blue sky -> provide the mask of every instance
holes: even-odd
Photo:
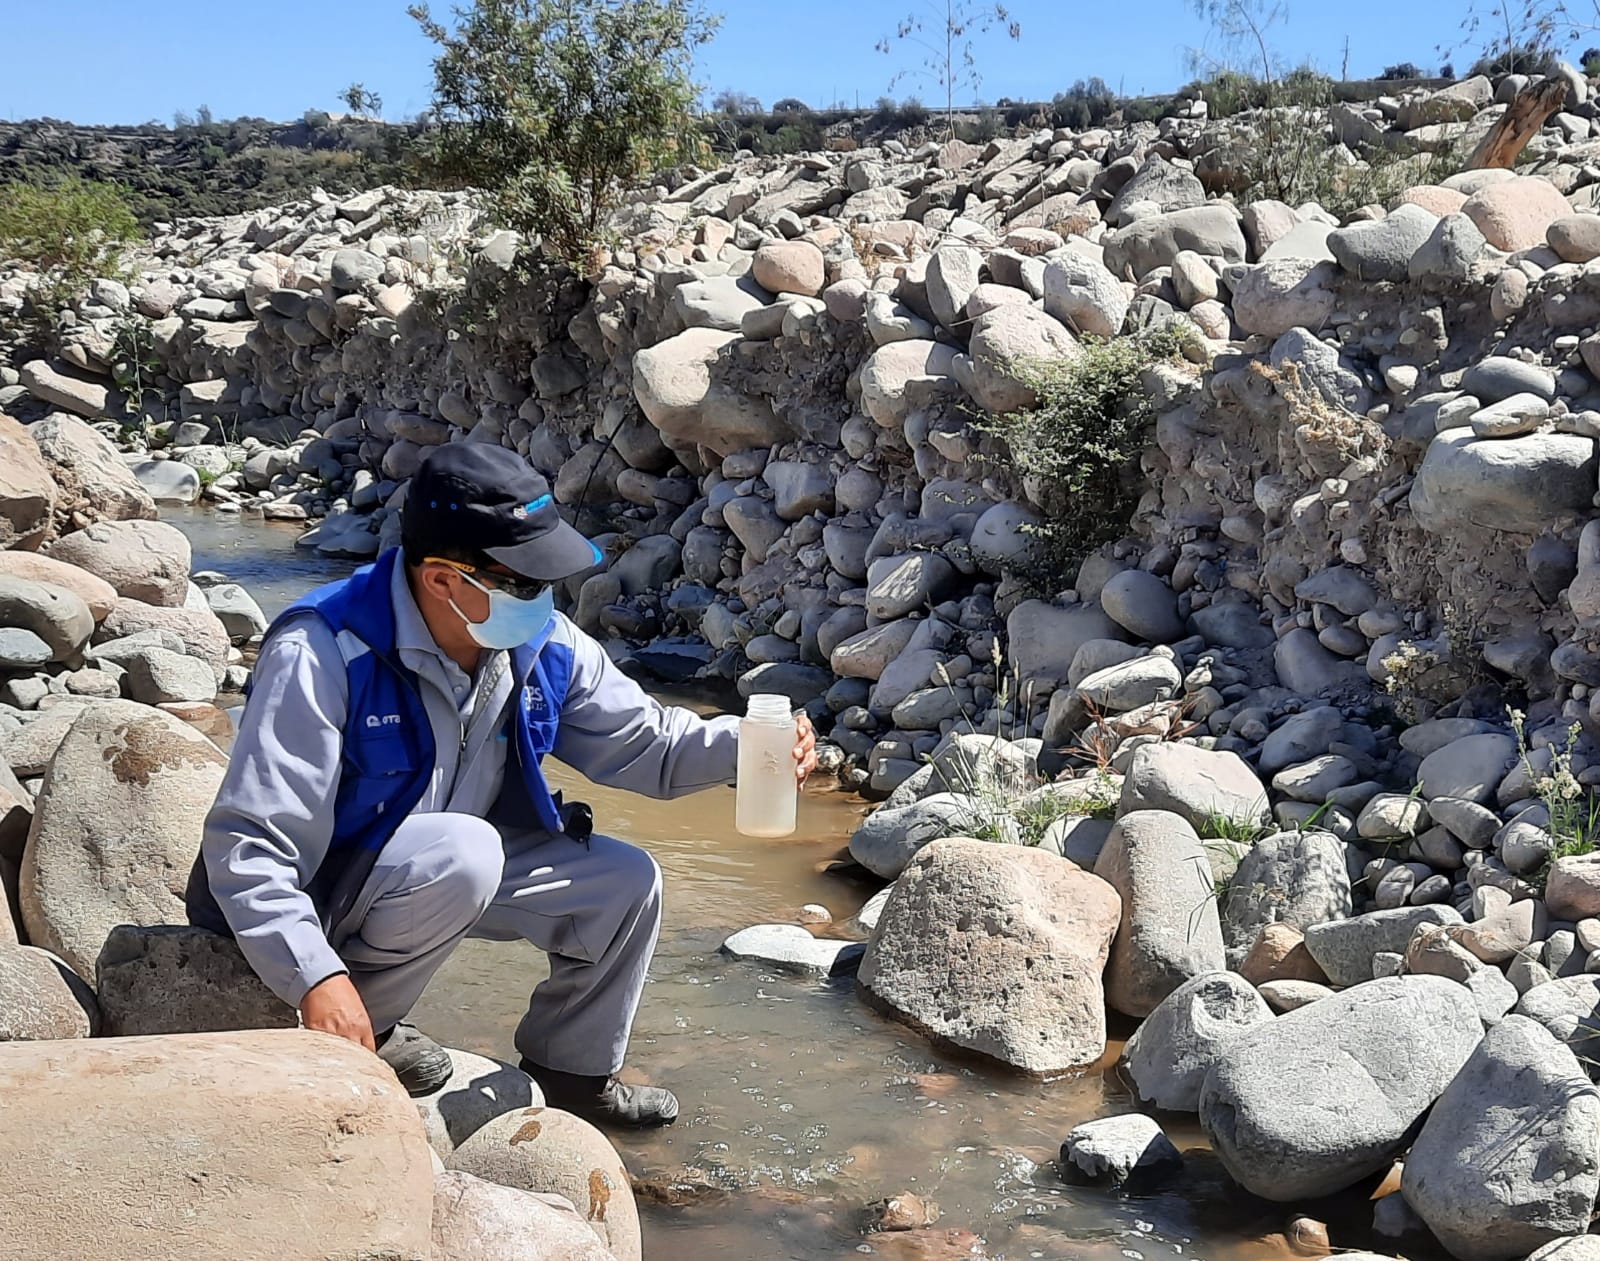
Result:
[[[386,117],[403,118],[427,107],[431,48],[396,0],[0,0],[0,39],[6,54],[0,80],[0,115],[12,119],[47,116],[87,123],[170,122],[174,112],[208,104],[217,118],[248,115],[290,120],[310,108],[334,109],[340,89],[355,79],[381,94]],[[923,0],[715,0],[707,6],[724,14],[722,31],[700,57],[699,78],[711,92],[730,87],[770,102],[792,96],[817,106],[835,100],[870,102],[887,91],[896,69],[917,66],[909,48],[885,57],[873,45]],[[1024,31],[1020,44],[994,34],[979,42],[980,98],[1048,99],[1077,78],[1097,75],[1129,94],[1168,90],[1188,80],[1187,51],[1215,46],[1214,38],[1186,0],[1008,0]],[[1440,62],[1439,44],[1455,41],[1468,0],[1295,0],[1272,42],[1291,61],[1308,58],[1337,75],[1348,39],[1351,77],[1374,74],[1386,64],[1409,59],[1431,70]],[[894,92],[935,98],[935,90],[907,79]],[[1458,66],[1473,59],[1465,47],[1454,56]]]

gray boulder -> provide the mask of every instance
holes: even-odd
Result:
[[[1351,918],[1310,925],[1304,928],[1306,949],[1335,986],[1353,986],[1372,979],[1373,957],[1380,953],[1404,954],[1415,930],[1422,925],[1458,925],[1463,923],[1462,916],[1451,907],[1432,905],[1375,911]]]
[[[1482,1023],[1470,993],[1455,982],[1432,976],[1406,976],[1373,981],[1327,997],[1274,1020],[1247,1029],[1225,1045],[1202,1086],[1199,1113],[1201,1123],[1228,1172],[1248,1191],[1278,1203],[1332,1194],[1387,1166],[1405,1146],[1414,1126],[1470,1058],[1482,1035]]]
[[[88,606],[80,596],[63,588],[22,578],[0,576],[0,625],[30,632],[45,644],[49,652],[49,660],[70,661],[80,653],[94,632],[95,620]]]
[[[1141,810],[1121,815],[1096,859],[1095,874],[1115,888],[1122,901],[1122,919],[1112,948],[1105,980],[1107,1002],[1116,1010],[1135,1017],[1146,1016],[1179,987],[1195,976],[1221,970],[1225,955],[1209,865],[1198,835],[1182,817],[1163,811]]]
[[[1212,202],[1205,205],[1177,210],[1140,219],[1110,234],[1103,243],[1106,267],[1119,278],[1130,276],[1137,281],[1159,267],[1170,266],[1181,251],[1189,250],[1206,257],[1219,257],[1228,262],[1242,262],[1246,256],[1246,247],[1237,212],[1224,202]]]
[[[1123,780],[1118,814],[1147,809],[1164,810],[1180,815],[1197,830],[1204,831],[1209,821],[1218,817],[1242,824],[1263,822],[1268,816],[1267,793],[1249,766],[1236,753],[1215,751],[1180,742],[1159,742],[1140,746],[1134,753]]]
[[[1345,271],[1364,281],[1406,281],[1412,260],[1433,233],[1439,218],[1420,206],[1408,203],[1399,206],[1382,219],[1356,223],[1330,233],[1326,241],[1335,258]]]
[[[949,792],[938,792],[910,805],[898,808],[880,808],[865,818],[852,836],[849,845],[851,856],[863,866],[884,879],[895,879],[923,846],[939,838],[962,835],[975,823],[978,807],[970,796]]]
[[[199,1033],[214,1031],[297,1027],[297,1011],[275,996],[256,975],[234,941],[199,928],[171,925],[144,927],[126,924],[113,927],[96,962],[96,986],[103,1017],[103,1033],[109,1037]]]
[[[1402,1187],[1407,1201],[1459,1261],[1513,1261],[1546,1244],[1587,1230],[1600,1188],[1600,1098],[1573,1053],[1538,1023],[1523,1016],[1510,1016],[1491,1029],[1434,1106],[1405,1161]]]
[[[1204,1079],[1226,1044],[1250,1027],[1274,1017],[1254,986],[1233,972],[1219,971],[1192,977],[1162,1001],[1127,1041],[1121,1062],[1141,1100],[1163,1110],[1196,1112]]]
[[[1586,974],[1546,980],[1527,989],[1514,1008],[1514,1014],[1531,1018],[1545,1027],[1557,1040],[1575,1053],[1592,1078],[1600,1075],[1600,975]]]
[[[1177,613],[1177,595],[1161,578],[1144,570],[1130,569],[1116,574],[1106,582],[1100,593],[1101,606],[1112,620],[1137,638],[1157,643],[1168,643],[1184,638],[1184,623]]]
[[[1543,433],[1508,439],[1477,439],[1469,429],[1453,429],[1437,435],[1429,445],[1411,490],[1409,501],[1413,516],[1425,529],[1441,535],[1473,527],[1519,534],[1539,534],[1562,516],[1589,512],[1595,491],[1597,466],[1594,439],[1574,434]]]
[[[1244,856],[1229,882],[1222,900],[1221,916],[1228,966],[1238,968],[1266,924],[1285,923],[1304,932],[1312,926],[1346,918],[1352,912],[1352,892],[1344,842],[1329,833],[1317,831],[1288,831],[1264,837]]]
[[[956,838],[937,842],[919,853],[893,887],[863,960],[858,980],[865,994],[914,1027],[965,1048],[1033,1073],[1060,1072],[1093,1064],[1105,1051],[1105,1001],[1100,979],[1121,909],[1115,891],[1102,880],[1053,855],[1027,848]]]

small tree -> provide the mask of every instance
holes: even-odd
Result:
[[[948,134],[954,135],[955,94],[958,88],[975,92],[981,84],[972,40],[999,25],[1011,40],[1020,40],[1021,28],[1003,4],[987,0],[924,0],[930,16],[914,12],[901,21],[892,35],[883,37],[876,46],[879,52],[890,55],[898,44],[909,43],[923,50],[924,58],[919,67],[903,69],[891,77],[890,90],[905,78],[923,78],[935,86],[943,100]]]
[[[349,85],[340,95],[340,99],[353,114],[371,116],[381,114],[382,100],[379,94],[366,90],[363,84],[357,82]]]
[[[1377,76],[1379,80],[1385,81],[1394,80],[1413,80],[1425,77],[1421,69],[1414,63],[1407,61],[1388,66]]]
[[[28,182],[0,183],[0,261],[20,262],[38,273],[38,284],[32,303],[41,320],[35,331],[48,341],[47,323],[56,309],[97,276],[116,274],[122,249],[140,235],[138,222],[118,186],[68,175],[48,185]]]
[[[1452,62],[1446,61],[1440,66],[1439,73],[1440,78],[1454,81],[1456,77],[1455,67]]]
[[[736,91],[732,89],[725,89],[712,100],[712,109],[716,112],[729,117],[760,114],[762,110],[761,100],[750,94]]]
[[[204,127],[210,126],[214,121],[213,113],[211,109],[208,105],[202,104],[197,108],[196,115],[196,120],[199,126]]]
[[[434,62],[434,114],[437,124],[423,161],[432,176],[456,187],[476,187],[493,194],[506,225],[541,239],[548,250],[576,265],[589,259],[603,235],[603,225],[628,183],[657,168],[698,158],[707,146],[694,118],[698,90],[691,77],[691,52],[711,39],[717,24],[688,0],[474,0],[470,8],[458,10],[453,32],[434,20],[425,4],[408,10],[440,51]]]

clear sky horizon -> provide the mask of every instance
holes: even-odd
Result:
[[[247,115],[288,121],[311,109],[339,110],[339,91],[355,80],[381,95],[387,119],[412,117],[430,104],[432,47],[406,14],[404,0],[55,0],[0,0],[0,24],[7,56],[0,82],[0,113],[9,120],[49,117],[85,124],[171,123],[174,113],[207,105],[217,119]],[[918,68],[917,50],[902,45],[886,56],[873,47],[902,17],[930,0],[711,0],[706,9],[723,14],[723,27],[697,60],[697,77],[710,96],[725,88],[747,93],[767,104],[791,96],[819,108],[833,101],[868,104],[888,92],[896,70]],[[1190,50],[1216,51],[1216,37],[1187,0],[1007,0],[1023,38],[1013,43],[997,31],[976,42],[982,82],[973,99],[1047,100],[1079,79],[1097,75],[1128,96],[1168,91],[1192,79]],[[1482,41],[1460,31],[1469,0],[1347,0],[1335,5],[1296,0],[1270,41],[1288,63],[1306,60],[1338,76],[1347,55],[1350,78],[1370,77],[1389,64],[1410,61],[1431,72],[1450,54],[1460,70],[1473,61]],[[912,75],[894,86],[893,95],[934,101],[940,93]],[[436,17],[450,10],[449,0],[434,6]]]

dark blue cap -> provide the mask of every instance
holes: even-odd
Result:
[[[411,551],[426,554],[443,546],[480,553],[530,579],[552,582],[592,568],[602,560],[602,551],[560,517],[548,482],[513,450],[485,443],[453,443],[432,448],[410,482],[402,511],[402,538]]]

